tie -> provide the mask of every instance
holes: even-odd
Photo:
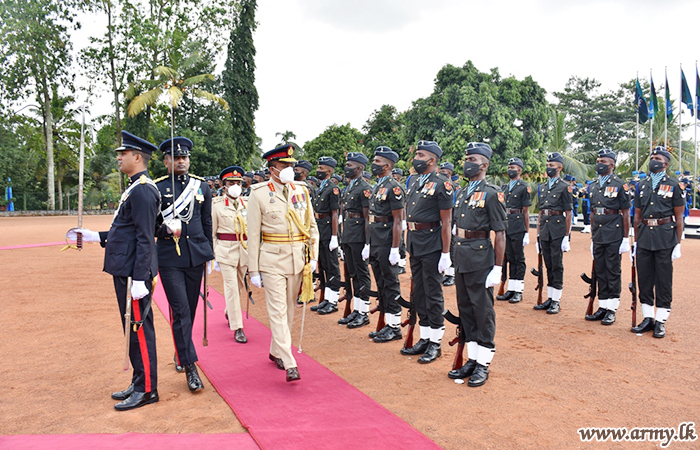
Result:
[[[286,184],[283,188],[283,194],[285,198],[286,200],[288,196],[288,187]]]

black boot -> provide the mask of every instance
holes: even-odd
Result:
[[[636,327],[632,327],[631,330],[634,333],[642,333],[650,331],[655,330],[655,322],[653,318],[647,318],[645,317],[643,321],[637,326]]]
[[[590,321],[596,321],[601,320],[606,316],[607,310],[599,307],[597,311],[590,315],[585,315],[585,320]]]
[[[560,310],[560,302],[558,301],[552,301],[549,308],[547,309],[546,313],[549,314],[558,314]]]
[[[616,319],[616,315],[615,311],[610,310],[606,310],[606,313],[604,318],[602,319],[601,324],[604,325],[610,325],[614,324]]]
[[[477,364],[476,360],[469,359],[465,365],[460,368],[452,370],[448,374],[449,379],[463,379],[471,376],[476,368]]]
[[[338,311],[338,309],[337,304],[332,303],[328,302],[326,306],[324,308],[320,308],[320,306],[316,311],[317,313],[321,315],[325,315],[333,313]]]
[[[400,327],[387,327],[385,332],[374,337],[373,340],[376,343],[382,343],[389,342],[395,340],[402,340],[402,333]]]
[[[533,309],[538,310],[548,310],[552,302],[552,298],[548,299],[540,305],[535,305],[534,304]]]
[[[454,276],[445,276],[442,282],[443,286],[452,286],[455,284],[455,280]]]
[[[203,384],[200,378],[195,364],[193,363],[186,366],[185,367],[186,374],[187,378],[187,382],[189,390],[193,392],[204,388]]]
[[[513,304],[518,303],[522,301],[522,293],[520,292],[514,292],[513,296],[510,298],[509,303]]]
[[[370,324],[370,320],[367,313],[359,313],[353,321],[347,324],[347,328],[351,329],[357,328],[368,325]]]
[[[369,338],[373,339],[375,337],[382,334],[386,333],[390,327],[387,325],[386,324],[383,328],[378,331],[374,331],[369,333]]]
[[[428,346],[424,354],[418,359],[418,363],[425,364],[431,363],[441,356],[441,344],[430,341]]]
[[[324,299],[319,305],[315,305],[310,307],[311,312],[312,311],[316,311],[323,308],[330,303],[330,302]]]
[[[401,348],[400,353],[404,355],[416,355],[425,353],[429,345],[430,341],[427,339],[420,339],[414,346],[408,349]]]
[[[489,374],[489,370],[487,367],[480,364],[477,364],[475,369],[473,373],[469,379],[468,384],[471,387],[477,387],[483,385],[487,381]]]
[[[655,338],[664,338],[666,334],[665,327],[665,323],[657,321],[656,323],[655,321],[655,326],[653,336]]]
[[[126,399],[114,405],[114,408],[119,411],[124,411],[134,409],[152,403],[158,402],[159,400],[158,394],[156,390],[147,393],[141,392],[134,392]]]
[[[358,311],[354,310],[346,317],[345,318],[341,318],[338,320],[338,324],[342,325],[346,325],[351,322],[360,314]]]
[[[497,295],[496,299],[500,301],[506,301],[511,299],[515,293],[514,291],[507,290],[503,295]]]
[[[117,400],[126,400],[134,391],[134,385],[135,384],[131,383],[128,388],[122,391],[116,392],[114,392],[111,396],[112,399]]]

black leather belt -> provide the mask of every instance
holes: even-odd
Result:
[[[358,212],[345,212],[344,215],[348,218],[364,218],[363,214]]]
[[[441,221],[436,221],[434,222],[407,222],[407,226],[408,230],[412,231],[429,229],[436,228],[441,226]]]
[[[456,236],[461,238],[470,239],[484,239],[489,238],[489,232],[481,230],[469,230],[458,228],[456,228]]]
[[[655,226],[662,225],[668,223],[674,222],[675,220],[674,216],[670,216],[668,217],[657,219],[642,219],[642,221],[645,225],[650,226]]]
[[[316,213],[314,214],[316,219],[322,219],[331,218],[332,214],[330,213]]]
[[[393,222],[394,220],[393,215],[391,216],[381,216],[370,214],[369,217],[369,223],[384,223]]]
[[[508,211],[509,214],[522,214],[522,209],[517,209],[509,208]]]

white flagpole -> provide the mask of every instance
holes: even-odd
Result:
[[[664,147],[667,148],[668,146],[668,135],[667,137],[668,129],[667,131],[668,124],[668,120],[666,100],[667,95],[668,91],[667,76],[667,68],[665,65],[665,80],[664,103],[664,115],[665,119],[664,130]],[[670,94],[668,97],[669,97],[670,100]]]
[[[635,131],[636,137],[636,170],[639,171],[639,110],[640,104],[639,106],[639,101],[637,101],[636,110],[636,133]],[[639,82],[638,73],[637,71],[637,83]],[[637,88],[635,84],[635,93]]]
[[[680,101],[679,106],[679,157],[678,155],[679,163],[679,169],[682,175],[682,116],[682,110],[683,82],[682,84],[683,79],[682,64],[680,64],[681,74],[680,98],[679,96]]]
[[[655,117],[654,113],[654,117],[650,118],[650,137],[649,135],[650,145],[649,149],[650,155],[653,148],[653,122]],[[652,72],[650,68],[650,90],[653,86],[653,84],[651,84],[651,80],[653,80],[652,76]],[[653,115],[653,108],[650,108],[650,113],[651,111]],[[651,101],[652,94],[651,92],[650,95],[650,99]],[[658,102],[658,96],[657,98],[657,104]]]
[[[698,156],[697,133],[697,120],[698,112],[700,109],[700,97],[697,95],[699,87],[698,86],[698,78],[697,59],[696,61],[696,85],[695,108],[695,127],[694,131],[695,147],[694,170],[693,175],[691,180],[693,185],[693,198],[691,207],[695,209],[696,203],[696,197],[697,187],[695,183],[697,183],[698,173]]]

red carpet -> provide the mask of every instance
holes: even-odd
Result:
[[[250,341],[244,345],[235,342],[223,316],[225,302],[222,295],[211,289],[209,299],[215,310],[209,310],[208,347],[202,347],[202,311],[198,311],[193,333],[201,368],[219,393],[230,406],[242,424],[262,449],[346,449],[369,448],[396,449],[439,449],[435,443],[335,374],[305,354],[294,353],[301,375],[301,381],[289,383],[285,382],[285,373],[277,368],[268,358],[271,335],[269,329],[253,318],[245,319],[245,331]],[[154,299],[161,311],[168,311],[167,302],[160,282],[154,293]]]
[[[132,449],[146,448],[150,450],[161,449],[191,448],[196,449],[205,448],[247,450],[258,450],[257,446],[249,434],[242,433],[232,434],[138,434],[133,433],[116,435],[112,434],[56,435],[22,435],[0,436],[0,449],[25,450],[34,449],[49,450],[82,449],[99,450]]]

